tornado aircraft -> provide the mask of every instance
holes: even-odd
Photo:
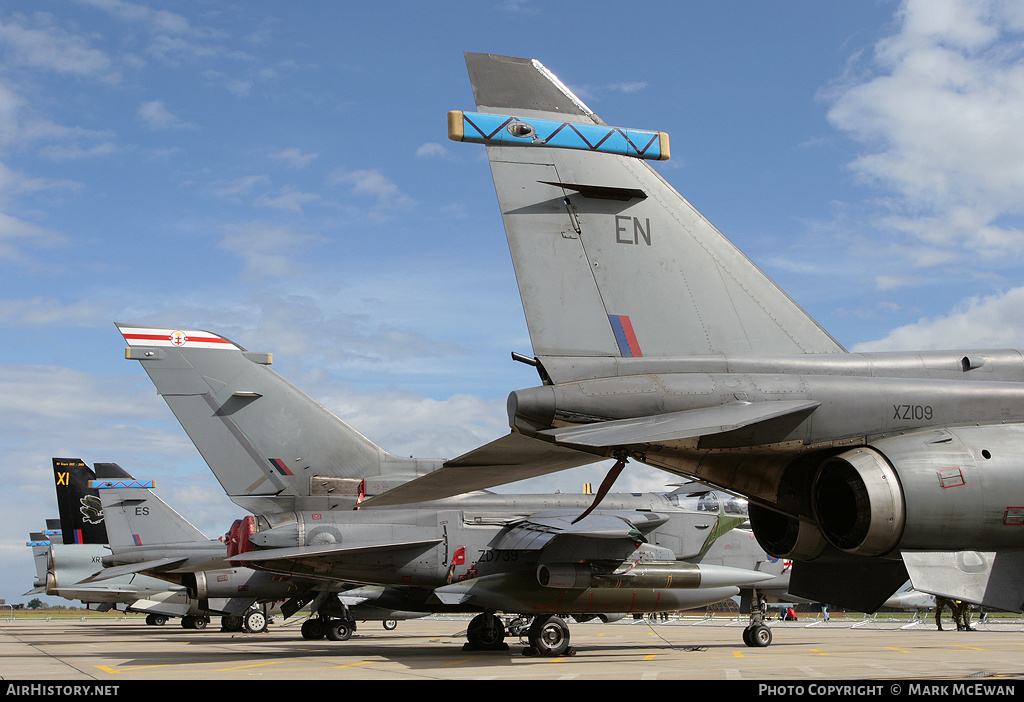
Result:
[[[747,516],[706,491],[639,494],[604,494],[597,510],[594,496],[581,494],[529,495],[476,492],[400,507],[368,506],[369,499],[442,467],[444,460],[403,458],[389,454],[272,371],[272,355],[250,352],[224,337],[209,331],[117,324],[127,344],[126,358],[138,360],[229,496],[252,514],[235,522],[226,536],[226,562],[288,577],[374,589],[373,605],[414,612],[474,612],[465,644],[475,650],[505,650],[508,631],[501,613],[530,618],[527,652],[557,656],[571,650],[567,615],[579,620],[638,612],[674,611],[700,607],[764,586],[785,587],[784,565],[756,546],[740,558],[712,549],[719,537],[747,521]],[[355,629],[355,615],[327,591],[308,602],[315,614],[303,627],[304,636],[346,640]],[[750,646],[768,646],[772,636],[754,609],[742,639]],[[158,510],[129,509],[132,533],[154,533],[146,523]],[[152,554],[156,567],[175,569],[175,554]],[[125,497],[132,506],[152,497],[139,493]]]

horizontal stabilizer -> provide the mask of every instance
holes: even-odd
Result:
[[[919,591],[965,601],[1005,611],[1021,612],[1024,608],[1024,550],[988,552],[962,551],[913,551],[903,550],[901,554],[914,588]]]
[[[149,570],[157,570],[170,571],[189,560],[185,557],[166,557],[147,561],[128,564],[106,568],[84,579],[81,583],[97,582],[126,575],[130,575]]]
[[[667,442],[727,432],[770,419],[814,408],[821,404],[815,401],[788,400],[749,403],[739,402],[714,407],[680,411],[658,415],[608,421],[572,427],[544,430],[539,434],[553,437],[558,444],[596,448]]]
[[[449,136],[450,140],[506,146],[536,146],[582,150],[617,154],[651,160],[666,160],[670,157],[668,134],[662,132],[620,128],[581,122],[558,121],[481,113],[468,113],[456,110],[448,113]]]
[[[414,541],[381,543],[382,544],[367,544],[351,546],[346,544],[333,544],[318,546],[305,546],[257,550],[240,553],[227,559],[232,562],[240,562],[244,563],[283,559],[320,558],[327,560],[339,560],[345,556],[375,553],[395,550],[420,549],[424,550],[441,543],[442,539],[426,539]]]
[[[440,499],[564,470],[604,460],[603,456],[592,455],[553,445],[547,441],[535,439],[516,433],[512,433],[447,462],[438,470],[362,502],[363,507],[405,504]]]

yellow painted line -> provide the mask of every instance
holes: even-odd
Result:
[[[733,654],[734,657],[738,658],[742,658],[744,657],[743,653],[742,653],[738,651],[734,651]]]
[[[830,653],[826,652],[816,649],[810,649],[811,651],[820,655],[831,655]]]
[[[645,656],[643,660],[647,661],[654,660],[657,654],[652,654]]]
[[[257,663],[226,668],[216,669],[211,672],[223,672],[253,668],[272,665],[278,665],[274,662],[267,662],[265,663]]]
[[[963,645],[954,645],[957,647],[966,649],[970,650],[983,651],[988,650],[988,649],[969,646]]]
[[[160,668],[169,667],[176,664],[159,664],[161,665],[140,666],[129,668],[122,668],[118,669],[105,665],[97,665],[96,668],[97,668],[111,674],[122,674],[129,673],[156,668]]]
[[[905,653],[909,653],[911,652],[906,650],[894,647],[883,647],[889,650],[891,650]]]
[[[372,663],[375,661],[366,660],[368,661],[363,661],[356,663],[349,664],[343,665],[335,666],[331,667],[335,669],[340,669],[353,667]]]
[[[441,667],[445,667],[459,665],[473,661],[478,659],[481,657],[472,657],[474,658],[465,659],[446,664]]]

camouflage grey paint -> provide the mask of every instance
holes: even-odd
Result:
[[[753,529],[768,551],[797,559],[792,578],[794,594],[873,611],[910,575],[915,586],[1006,609],[1024,609],[1024,467],[1020,450],[1024,415],[1024,365],[1018,350],[849,354],[645,162],[623,156],[580,150],[486,146],[542,386],[513,392],[509,399],[509,423],[520,444],[528,439],[598,457],[624,456],[749,496]],[[479,111],[545,119],[601,123],[597,117],[534,60],[480,54],[465,55]],[[497,484],[484,447],[432,475],[393,490],[370,504],[443,496],[445,481],[476,490]],[[551,467],[520,464],[509,458],[508,482]]]

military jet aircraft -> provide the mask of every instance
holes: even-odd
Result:
[[[327,612],[346,604],[354,620],[383,622],[386,629],[393,629],[398,620],[424,616],[425,612],[407,612],[376,606],[372,601],[380,598],[382,588],[358,588],[327,583],[322,580],[278,575],[253,570],[226,561],[228,546],[223,539],[210,539],[152,492],[152,482],[135,480],[116,464],[96,464],[96,478],[88,485],[98,492],[108,529],[109,541],[108,553],[102,560],[104,568],[82,582],[94,582],[136,573],[145,573],[184,589],[192,600],[199,604],[206,619],[211,612],[222,614],[223,629],[257,633],[267,629],[267,604],[284,601],[281,610],[286,619],[318,596],[324,600]],[[191,628],[203,628],[204,624],[197,622]]]
[[[89,485],[96,473],[78,458],[53,458],[52,463],[60,519],[47,520],[47,531],[34,535],[30,543],[36,560],[38,580],[36,587],[38,591],[95,606],[98,611],[106,611],[121,606],[127,611],[146,613],[146,624],[159,625],[174,617],[181,617],[184,625],[205,615],[183,587],[141,574],[125,574],[98,582],[82,582],[102,567],[103,558],[110,554],[103,511],[98,494]]]
[[[503,648],[506,630],[496,611],[534,616],[528,637],[532,651],[555,656],[569,649],[569,630],[560,614],[580,615],[682,610],[718,602],[781,575],[782,563],[771,562],[758,548],[759,558],[744,568],[702,561],[715,539],[746,520],[746,515],[729,515],[722,505],[713,511],[686,504],[679,494],[607,494],[598,511],[589,511],[595,497],[581,494],[533,495],[472,494],[400,508],[362,508],[364,500],[441,467],[442,460],[403,459],[388,454],[270,370],[271,355],[252,353],[213,332],[118,324],[128,345],[126,357],[140,362],[232,500],[254,514],[236,522],[228,533],[227,561],[278,574],[384,587],[376,603],[401,603],[396,608],[422,612],[480,612],[467,629],[468,646],[478,649]],[[355,625],[350,613],[320,617],[331,639],[348,639]],[[754,620],[743,638],[751,645],[769,645],[771,632]]]
[[[769,554],[794,560],[790,592],[803,598],[873,612],[909,577],[917,589],[1016,612],[1024,608],[1024,483],[1020,467],[1024,428],[1024,360],[1019,350],[849,353],[659,175],[647,161],[669,156],[667,134],[608,126],[544,66],[532,59],[469,53],[465,55],[478,111],[449,113],[450,138],[485,144],[532,342],[533,355],[512,354],[537,368],[542,385],[509,394],[510,434],[368,502],[376,505],[443,497],[453,491],[486,488],[598,459],[617,458],[610,479],[631,459],[748,496],[752,529]]]

